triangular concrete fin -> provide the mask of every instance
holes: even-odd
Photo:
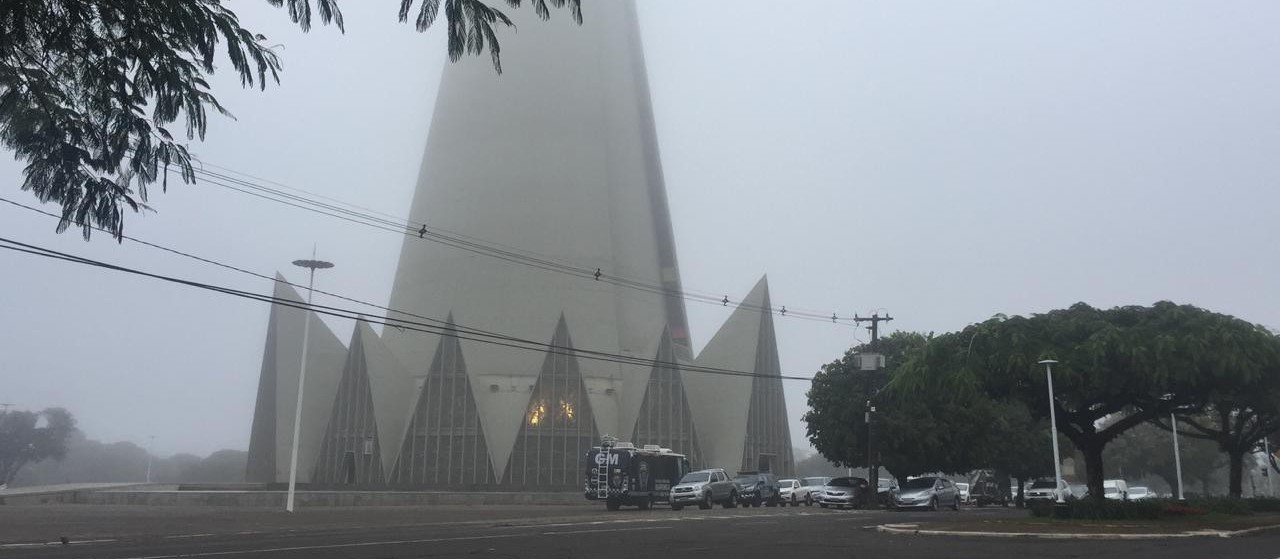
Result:
[[[272,305],[269,312],[268,325],[251,430],[245,477],[246,481],[263,483],[277,481],[276,453],[277,419],[277,353],[276,342],[279,332],[280,313],[286,308],[279,305]],[[282,298],[289,294],[281,289],[286,280],[277,271],[273,297]]]
[[[382,342],[367,321],[357,321],[356,332],[364,357],[376,419],[381,460],[385,476],[389,479],[401,449],[417,398],[418,384],[415,379]],[[353,339],[353,351],[356,344]]]
[[[793,475],[794,461],[774,326],[770,298],[766,288],[760,317],[761,325],[756,349],[754,370],[759,376],[753,378],[743,455],[740,462],[742,470],[757,470],[768,469],[785,478]]]
[[[688,457],[694,468],[704,467],[694,425],[694,421],[684,388],[681,373],[676,361],[675,348],[668,330],[664,329],[659,347],[654,356],[656,362],[649,376],[648,383],[643,391],[644,397],[630,440],[638,446],[652,444],[671,449]]]
[[[391,479],[394,486],[469,487],[493,484],[497,482],[460,343],[451,313],[446,323],[445,334],[441,335],[426,376],[412,389],[414,402],[404,438]]]
[[[699,403],[691,409],[699,432],[717,434],[699,440],[706,463],[732,469],[741,465],[745,444],[749,403],[753,384],[752,377],[688,370],[682,377],[689,401]],[[699,354],[694,362],[695,366],[754,374],[762,321],[762,311],[768,304],[767,278],[762,277]],[[715,401],[724,405],[711,405]]]
[[[580,488],[582,474],[582,458],[599,439],[586,387],[581,376],[577,357],[572,355],[573,342],[562,314],[550,344],[563,349],[547,353],[539,376],[532,388],[531,394],[513,450],[502,479],[505,484],[527,487],[566,488]]]
[[[312,483],[343,485],[355,484],[366,485],[386,483],[381,454],[379,450],[378,423],[370,387],[369,365],[364,344],[367,335],[372,335],[371,331],[366,333],[358,323],[353,332],[346,362],[315,467]]]
[[[347,349],[316,314],[293,306],[277,304],[272,307],[278,311],[274,334],[276,378],[276,432],[275,443],[276,481],[288,480],[292,448],[294,416],[297,405],[298,382],[301,365],[304,326],[309,320],[310,330],[307,354],[307,376],[305,384],[298,454],[298,482],[309,482],[314,467],[346,360]],[[274,295],[277,299],[302,304],[305,300],[280,277],[276,282]]]

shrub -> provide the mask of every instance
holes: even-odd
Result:
[[[1256,497],[1245,500],[1249,509],[1253,512],[1258,513],[1271,513],[1280,512],[1280,498],[1274,498]]]
[[[1121,501],[1107,500],[1100,502],[1089,499],[1067,501],[1065,514],[1065,518],[1084,520],[1152,520],[1159,519],[1165,510],[1165,502],[1154,500],[1132,501]],[[1055,517],[1055,503],[1037,503],[1031,507],[1032,515],[1038,517]]]
[[[1253,510],[1251,509],[1250,504],[1243,499],[1227,497],[1203,497],[1188,500],[1188,504],[1193,507],[1202,509],[1212,512],[1230,515],[1245,516],[1252,514]]]

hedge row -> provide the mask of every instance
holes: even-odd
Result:
[[[1184,503],[1168,499],[1147,499],[1135,501],[1123,501],[1107,500],[1100,502],[1091,499],[1069,500],[1066,505],[1065,518],[1087,520],[1147,520],[1218,513],[1230,515],[1250,515],[1256,513],[1280,512],[1280,498],[1254,498],[1246,499],[1222,497],[1193,498]],[[1055,516],[1054,503],[1042,502],[1031,506],[1032,515],[1038,517],[1051,517]]]

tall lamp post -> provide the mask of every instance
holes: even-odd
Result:
[[[147,455],[146,483],[151,483],[152,461],[152,448],[153,450],[155,435],[149,435],[149,442],[146,449]]]
[[[291,513],[294,509],[294,499],[295,495],[298,453],[301,421],[309,339],[310,321],[310,314],[305,314],[301,361],[297,392],[292,440],[289,482],[286,506],[286,510]],[[294,260],[292,264],[309,270],[309,277],[307,303],[307,313],[311,310],[315,271],[319,269],[326,269],[334,267],[333,263],[315,259],[315,252],[313,247],[313,259]]]
[[[1056,414],[1054,403],[1053,384],[1051,365],[1058,363],[1056,360],[1045,359],[1038,362],[1045,366],[1048,387],[1049,407],[1051,418],[1051,435],[1056,482],[1055,488],[1056,502],[1058,506],[1065,506],[1066,502],[1062,490],[1063,481],[1062,476],[1057,437]]]
[[[1178,486],[1178,501],[1185,502],[1184,489],[1181,464],[1178,429],[1175,414],[1171,409],[1170,414],[1171,428],[1173,439],[1173,446],[1175,458],[1176,478]],[[1173,394],[1164,396],[1166,400],[1172,400]]]

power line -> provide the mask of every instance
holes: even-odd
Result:
[[[443,326],[390,318],[378,320],[349,309],[294,301],[213,284],[178,278],[90,259],[0,237],[0,248],[17,252],[121,272],[251,300],[305,310],[328,316],[366,322],[395,328],[528,351],[570,356],[603,362],[675,369],[683,372],[757,378],[778,378],[784,380],[813,381],[808,377],[789,375],[774,375],[643,358],[601,351],[573,348],[480,331],[473,329],[460,334],[455,326],[447,323]]]
[[[269,181],[206,162],[197,161],[202,165],[219,168],[248,178],[241,178],[196,167],[195,172],[202,180],[227,189],[351,223],[402,235],[411,239],[415,237],[477,254],[494,257],[512,263],[525,265],[551,272],[563,273],[583,279],[592,279],[668,297],[682,298],[689,301],[726,306],[730,303],[753,310],[764,310],[781,317],[835,323],[851,327],[850,318],[797,307],[766,307],[733,300],[728,297],[686,289],[678,290],[632,278],[604,273],[600,269],[559,262],[546,255],[493,242],[430,226],[423,222],[401,218],[278,183]],[[255,180],[275,184],[301,194],[287,192],[261,184]],[[313,197],[324,198],[332,203],[317,200]]]

